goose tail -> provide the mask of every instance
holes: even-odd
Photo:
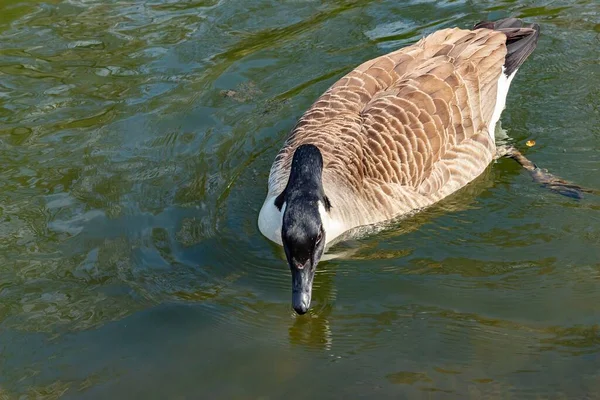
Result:
[[[507,48],[507,53],[504,65],[504,72],[507,77],[512,75],[524,62],[535,49],[538,41],[540,30],[540,26],[534,23],[528,24],[517,18],[507,18],[502,20],[492,21],[482,21],[475,25],[474,29],[485,28],[503,32],[507,38],[506,44]]]

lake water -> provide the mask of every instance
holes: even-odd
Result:
[[[371,1],[255,0],[219,1],[5,0],[0,3],[0,399],[209,398],[221,399],[378,398],[491,399],[600,398],[600,198],[589,195],[579,202],[541,189],[513,160],[499,160],[467,188],[438,205],[379,234],[334,247],[347,256],[319,264],[310,314],[300,317],[291,310],[290,274],[281,250],[260,235],[255,222],[265,194],[269,168],[285,136],[305,109],[333,82],[361,62],[411,43],[433,30],[514,15],[542,25],[539,47],[515,78],[502,121],[513,143],[535,162],[562,177],[588,187],[600,188],[600,5],[595,1]]]

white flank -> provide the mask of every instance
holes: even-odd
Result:
[[[502,113],[505,108],[507,96],[511,82],[518,70],[516,70],[508,77],[504,74],[505,68],[503,65],[502,72],[497,84],[497,92],[496,103],[492,117],[490,123],[488,127],[488,131],[492,138],[495,139],[495,129],[496,125],[499,120]]]

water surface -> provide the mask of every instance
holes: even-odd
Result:
[[[596,398],[600,389],[600,199],[590,196],[578,202],[540,189],[512,160],[500,160],[470,186],[438,205],[379,234],[335,247],[347,256],[319,264],[311,313],[300,318],[290,309],[290,276],[281,250],[259,235],[255,222],[265,194],[269,168],[283,139],[303,112],[328,86],[359,63],[411,43],[433,30],[515,15],[543,26],[538,48],[514,81],[502,122],[512,141],[540,166],[585,186],[600,188],[600,7],[596,1],[368,1],[256,0],[220,1],[6,0],[0,4],[0,398],[240,398]],[[532,138],[536,147],[524,146]]]

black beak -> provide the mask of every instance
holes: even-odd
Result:
[[[291,266],[292,278],[292,306],[297,313],[301,315],[306,313],[310,307],[312,291],[312,286],[314,275],[314,270],[309,260],[304,268],[299,268],[295,266]]]

